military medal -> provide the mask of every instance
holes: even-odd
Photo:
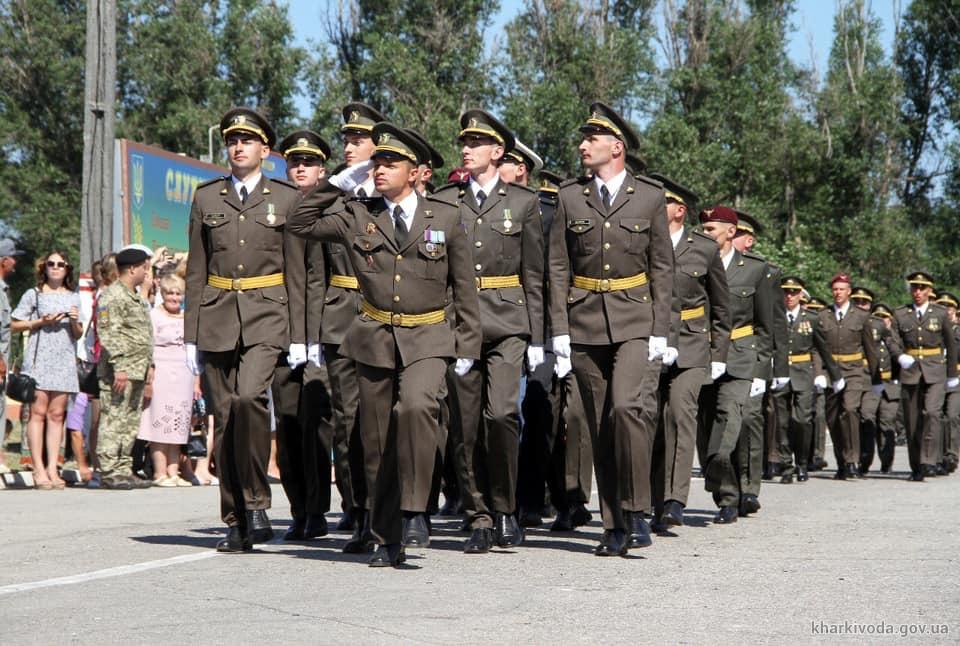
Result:
[[[508,230],[512,227],[512,215],[510,209],[504,209],[503,215],[504,219],[503,223],[503,227]]]
[[[936,332],[940,330],[939,319],[935,318],[931,318],[928,323],[928,330],[932,332]]]
[[[267,222],[272,225],[276,222],[275,208],[273,203],[269,203],[268,206]]]

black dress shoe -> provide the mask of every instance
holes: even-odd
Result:
[[[921,467],[924,477],[935,477],[937,474],[936,469],[933,465],[927,464],[923,464]]]
[[[426,519],[426,515],[422,513],[413,513],[405,516],[403,520],[402,543],[403,547],[411,547],[424,548],[429,546],[430,539]]]
[[[234,553],[244,552],[252,550],[252,544],[249,538],[241,528],[237,527],[229,527],[225,538],[218,542],[216,548],[217,552]]]
[[[660,520],[664,525],[671,526],[683,526],[683,514],[684,506],[676,500],[670,500],[665,503],[663,511],[660,516]]]
[[[940,476],[944,476],[948,475],[948,471],[943,464],[935,464],[935,475]]]
[[[356,528],[355,511],[352,510],[343,514],[336,526],[336,531],[352,531]]]
[[[249,539],[252,544],[265,543],[272,539],[274,534],[265,510],[255,510],[246,512],[247,526],[247,531]]]
[[[714,524],[728,524],[737,522],[739,514],[737,506],[733,505],[721,507],[714,519]]]
[[[802,467],[797,469],[797,482],[805,482],[809,480],[808,470]]]
[[[629,530],[627,538],[627,549],[648,547],[652,545],[651,529],[642,512],[625,512],[627,522]]]
[[[865,477],[869,472],[869,466],[863,463],[860,463],[857,468],[858,469],[858,473],[861,477]]]
[[[304,530],[304,538],[308,540],[326,536],[328,533],[328,524],[324,514],[310,514],[306,520]]]
[[[780,484],[792,484],[794,481],[794,476],[792,472],[787,472],[781,475]]]
[[[848,479],[857,479],[860,477],[860,473],[856,464],[852,463],[848,463],[845,468],[846,474]]]
[[[371,567],[396,567],[405,561],[405,548],[400,544],[391,544],[387,545],[379,545],[367,564]]]
[[[593,553],[598,556],[621,556],[626,555],[628,549],[625,530],[621,529],[614,529],[612,530],[605,530],[602,535],[600,542]]]
[[[662,521],[662,516],[651,518],[650,524],[651,532],[658,534],[663,534],[669,532],[670,527]]]
[[[847,474],[845,468],[838,468],[834,476],[834,480],[847,480]]]
[[[521,509],[519,516],[519,525],[522,527],[540,527],[543,523],[543,518],[541,514],[531,510]]]
[[[756,495],[751,494],[747,494],[740,497],[739,516],[745,516],[757,512],[762,508]]]
[[[817,466],[815,462],[810,461],[807,465],[807,469],[809,472],[813,472],[820,471],[821,467]]]
[[[465,544],[463,550],[465,554],[480,554],[489,552],[494,544],[494,534],[492,529],[488,528],[479,528],[473,530],[472,534]]]
[[[585,503],[579,503],[570,508],[570,521],[574,528],[587,525],[592,519],[592,515],[586,508]]]
[[[914,471],[908,478],[909,481],[918,482],[924,482],[924,475],[922,471]]]
[[[892,463],[882,462],[881,465],[881,473],[885,474],[890,473],[892,468]]]
[[[502,548],[506,548],[519,546],[523,541],[523,533],[513,514],[506,514],[497,512],[495,516],[495,542]]]
[[[364,553],[368,553],[374,550],[375,544],[370,525],[370,514],[365,510],[358,510],[356,526],[353,534],[341,550],[345,553],[351,553],[355,554]]]
[[[560,509],[558,512],[550,528],[550,532],[566,532],[573,531],[574,527],[571,521],[570,515],[570,511],[566,509]]]
[[[815,456],[811,463],[816,467],[809,470],[820,470],[825,469],[828,465],[827,461],[821,456]]]
[[[283,536],[283,541],[299,541],[304,540],[304,529],[306,522],[302,519],[298,519],[294,518],[292,523]]]

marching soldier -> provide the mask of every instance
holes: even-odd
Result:
[[[698,199],[695,193],[662,175],[652,173],[651,178],[663,184],[675,266],[670,331],[667,350],[663,357],[664,370],[660,377],[661,404],[652,471],[655,516],[658,528],[683,525],[683,512],[687,502],[697,431],[697,404],[702,385],[711,377],[725,372],[730,333],[729,291],[718,245],[712,238],[686,226],[686,214]]]
[[[700,441],[705,457],[702,463],[706,489],[711,492],[719,509],[714,522],[720,524],[736,523],[742,507],[749,514],[760,509],[756,497],[748,498],[742,487],[746,480],[743,473],[751,466],[740,461],[736,454],[741,443],[746,444],[750,427],[744,424],[744,415],[751,398],[758,398],[765,392],[773,348],[772,335],[772,308],[767,263],[750,254],[741,254],[734,245],[738,216],[733,209],[722,205],[700,212],[700,219],[705,233],[716,241],[725,270],[729,291],[730,341],[724,375],[714,375],[714,397],[700,397],[705,409],[703,419],[712,420],[712,427],[701,429],[709,437]]]
[[[361,313],[347,332],[339,350],[357,363],[360,399],[359,413],[366,472],[376,474],[369,495],[372,532],[380,545],[368,564],[373,567],[397,566],[405,560],[403,520],[416,531],[419,545],[429,543],[425,519],[438,443],[438,392],[449,361],[456,359],[456,375],[465,375],[480,355],[481,332],[477,292],[470,267],[471,254],[455,208],[447,202],[415,192],[419,166],[429,155],[409,133],[387,122],[373,128],[375,188],[382,197],[374,200],[350,200],[344,210],[320,216],[335,205],[340,192],[324,180],[304,198],[290,226],[301,236],[344,244],[362,290]],[[453,285],[454,327],[446,323],[447,285]]]
[[[945,396],[943,444],[943,458],[942,467],[946,473],[952,473],[957,469],[960,456],[960,387],[948,388]],[[952,324],[956,344],[960,349],[960,320],[958,320],[958,298],[952,294],[947,292],[942,292],[935,301],[946,308],[948,316]],[[960,372],[960,365],[957,366],[958,372]]]
[[[942,412],[946,389],[958,387],[957,346],[952,324],[945,308],[931,301],[930,296],[934,286],[933,278],[925,272],[914,272],[907,277],[913,303],[897,308],[894,313],[893,334],[900,342],[903,350],[896,357],[900,367],[905,424],[912,481],[923,481],[925,477],[936,475],[936,464],[939,460],[942,426]]]
[[[813,437],[813,420],[814,378],[823,371],[821,365],[829,365],[833,362],[816,314],[800,307],[800,295],[804,289],[803,281],[793,276],[785,277],[781,281],[788,335],[786,345],[790,380],[786,387],[772,392],[771,396],[775,409],[779,450],[779,462],[782,466],[781,483],[792,483],[796,474],[796,481],[803,482],[809,480],[807,465]]]
[[[843,480],[859,477],[858,463],[860,458],[860,426],[859,407],[863,392],[870,383],[878,381],[878,350],[869,326],[869,314],[851,305],[850,298],[852,291],[849,275],[839,273],[833,277],[830,284],[834,302],[833,307],[822,310],[817,317],[824,332],[835,366],[832,371],[829,363],[826,367],[833,386],[826,396],[826,412],[827,424],[832,438],[837,465],[836,479]],[[826,377],[819,375],[814,383],[823,390],[827,389]],[[868,364],[864,373],[864,358]]]
[[[813,435],[811,449],[808,459],[808,471],[820,471],[826,467],[827,463],[823,456],[825,452],[826,428],[825,397],[824,389],[816,383],[814,387],[813,420]],[[810,296],[806,290],[807,298],[806,302],[801,301],[805,310],[817,314],[828,306],[822,299]],[[822,382],[827,382],[824,374]],[[821,376],[821,373],[816,376]]]
[[[662,185],[650,179],[632,177],[625,169],[625,154],[639,145],[637,136],[621,116],[600,102],[591,105],[591,115],[580,129],[584,136],[579,146],[582,164],[593,173],[561,185],[550,242],[550,317],[557,362],[571,358],[591,434],[604,530],[596,556],[623,555],[630,548],[651,545],[650,528],[644,514],[651,511],[650,460],[656,431],[657,391],[661,356],[667,347],[673,282],[673,258]]]
[[[873,385],[870,390],[864,393],[860,407],[862,427],[861,431],[860,464],[859,469],[862,476],[867,474],[874,458],[875,446],[880,459],[882,473],[890,473],[894,459],[896,442],[896,419],[900,408],[901,390],[899,382],[895,377],[892,355],[897,354],[890,349],[896,347],[897,340],[891,334],[893,313],[885,304],[877,304],[872,308],[871,333],[878,342],[878,358],[881,383]],[[864,288],[854,289],[854,301],[865,301],[864,296],[870,296],[869,302],[873,301],[873,293]]]
[[[539,200],[535,192],[524,186],[503,182],[497,169],[504,155],[514,148],[514,136],[501,122],[483,110],[469,110],[461,116],[459,141],[463,144],[463,167],[471,174],[468,185],[450,184],[436,192],[438,198],[458,205],[461,224],[472,250],[476,289],[479,294],[483,339],[480,360],[469,373],[452,381],[457,402],[451,424],[457,448],[466,457],[461,479],[462,498],[472,533],[465,546],[464,553],[486,553],[495,544],[505,548],[521,544],[523,535],[515,517],[520,428],[519,388],[525,360],[532,371],[544,362],[543,342],[544,246]]]
[[[219,126],[228,152],[231,175],[201,184],[196,188],[190,219],[185,332],[187,363],[196,375],[202,371],[215,420],[215,442],[220,488],[222,520],[228,525],[227,537],[216,545],[220,552],[244,552],[274,536],[266,511],[271,506],[271,492],[267,476],[270,447],[270,423],[267,394],[279,356],[285,349],[292,364],[306,361],[305,329],[305,274],[304,241],[292,236],[285,225],[301,196],[296,187],[284,181],[265,177],[261,167],[275,141],[275,134],[267,119],[247,108],[233,108],[225,114]]]

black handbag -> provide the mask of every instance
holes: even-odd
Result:
[[[186,453],[189,458],[202,458],[207,457],[206,428],[206,409],[204,399],[200,398],[193,401],[191,420],[191,432],[186,447]]]
[[[37,381],[29,375],[18,373],[7,374],[5,390],[7,396],[16,401],[27,404],[32,404],[36,399]],[[35,365],[40,338],[38,335],[34,356],[34,363]]]

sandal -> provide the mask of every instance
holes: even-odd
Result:
[[[43,482],[36,482],[35,480],[33,487],[36,489],[41,490],[48,491],[53,489],[53,483],[49,481]]]

